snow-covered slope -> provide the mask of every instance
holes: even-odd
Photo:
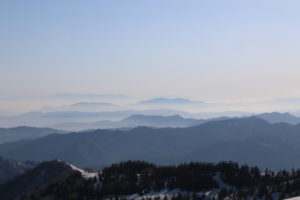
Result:
[[[92,172],[88,172],[73,165],[69,163],[65,163],[68,164],[73,170],[78,171],[80,172],[83,178],[88,179],[96,177],[96,178],[98,177],[98,173]]]

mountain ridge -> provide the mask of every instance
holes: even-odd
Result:
[[[218,118],[214,119],[205,120],[188,118],[184,118],[179,115],[164,116],[156,115],[147,115],[135,114],[137,115],[132,115],[121,120],[117,121],[104,120],[88,123],[68,123],[56,124],[48,127],[69,131],[81,131],[87,129],[102,129],[125,128],[131,128],[139,126],[146,126],[158,128],[169,127],[187,127],[197,125],[205,122],[211,120],[218,120]],[[224,118],[219,118],[222,119]]]
[[[0,144],[3,143],[18,141],[24,139],[32,139],[45,136],[50,134],[57,133],[64,133],[66,132],[61,130],[49,128],[43,128],[24,126],[17,126],[19,127],[5,128],[0,128]]]
[[[31,141],[22,141],[0,145],[0,154],[12,158],[19,160],[28,160],[41,161],[55,159],[61,159],[80,167],[87,167],[104,166],[116,162],[133,159],[139,159],[160,164],[173,164],[182,162],[197,161],[203,161],[216,162],[220,161],[219,157],[215,154],[210,154],[216,146],[223,155],[222,160],[230,160],[233,152],[235,156],[232,161],[253,163],[261,167],[274,169],[289,168],[296,168],[300,163],[300,149],[298,144],[300,143],[300,126],[296,125],[282,124],[271,124],[266,121],[256,117],[238,119],[229,119],[225,120],[208,122],[200,125],[187,128],[160,128],[138,127],[127,131],[115,130],[97,130],[89,132],[84,132],[65,134],[56,134],[47,136]],[[289,162],[285,163],[280,161],[284,159],[284,152],[291,156]],[[247,141],[247,151],[239,151],[238,149]],[[279,157],[272,158],[270,154],[266,154],[263,152],[269,152],[274,149],[273,155],[278,153]],[[263,162],[259,163],[255,163],[255,156],[262,157]],[[233,150],[227,150],[231,143]],[[247,156],[251,158],[250,160],[244,160]]]
[[[155,98],[146,100],[139,101],[137,104],[143,105],[158,104],[189,104],[202,104],[205,102],[199,101],[193,101],[188,99],[182,98],[171,98],[161,97],[157,97],[159,98]]]

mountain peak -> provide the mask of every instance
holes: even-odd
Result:
[[[295,124],[300,124],[300,118],[294,116],[289,113],[271,112],[273,113],[264,113],[257,115],[257,117],[265,120],[271,123],[287,123],[296,125]]]

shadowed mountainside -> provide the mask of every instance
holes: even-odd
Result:
[[[259,118],[252,117],[248,118],[223,120],[208,122],[202,125],[186,128],[156,128],[138,127],[128,131],[112,130],[98,130],[90,132],[86,132],[65,134],[55,134],[29,141],[22,141],[4,144],[0,145],[0,154],[6,157],[13,158],[19,160],[27,160],[40,161],[56,159],[65,160],[81,167],[100,167],[116,162],[131,159],[139,159],[162,164],[173,164],[191,160],[198,161],[205,161],[214,162],[222,160],[231,160],[258,166],[265,168],[279,169],[286,168],[297,168],[300,164],[300,126],[281,123],[275,124],[271,124]]]
[[[35,167],[35,163],[29,162],[22,162],[14,160],[8,159],[6,159],[2,157],[0,157],[0,184],[18,175],[23,173],[27,170],[32,168]]]
[[[43,185],[48,184],[55,181],[59,179],[66,174],[74,172],[70,166],[62,162],[56,161],[51,161],[47,162],[43,162],[36,167],[32,169],[28,170],[24,173],[8,181],[4,184],[0,184],[0,200],[10,200],[14,199],[19,196],[36,189]]]

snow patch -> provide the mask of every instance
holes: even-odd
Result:
[[[94,177],[98,178],[98,173],[92,172],[88,172],[77,167],[71,164],[67,163],[65,164],[67,164],[74,170],[79,171],[81,174],[83,178],[87,179],[96,178]]]
[[[235,191],[237,190],[237,188],[232,186],[225,183],[224,182],[222,179],[221,174],[220,172],[217,172],[213,177],[214,180],[218,183],[219,187],[219,188],[223,188],[227,190],[230,190],[231,189]]]
[[[286,200],[300,200],[300,196],[296,197],[285,199]]]
[[[146,194],[141,195],[137,194],[125,195],[120,195],[121,199],[132,200],[138,200],[149,199],[153,200],[157,197],[159,197],[163,200],[166,196],[169,200],[170,199],[173,197],[174,197],[179,194],[184,195],[192,195],[193,193],[193,192],[181,190],[179,189],[169,190],[165,189],[158,192],[150,192]],[[209,198],[216,197],[218,191],[216,190],[209,190],[211,191],[194,192],[195,194],[199,196],[204,195],[204,196]],[[108,200],[111,198],[107,198],[104,200]]]

